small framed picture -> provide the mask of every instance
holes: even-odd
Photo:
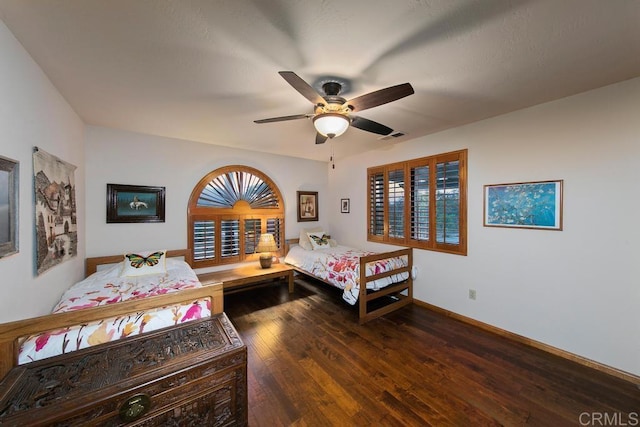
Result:
[[[345,198],[341,199],[341,213],[350,213],[350,199],[348,198]]]
[[[311,221],[318,221],[318,192],[298,191],[297,194],[298,222]]]
[[[165,187],[124,185],[114,184],[107,184],[107,223],[136,223],[159,222],[165,222]]]

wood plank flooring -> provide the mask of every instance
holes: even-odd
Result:
[[[502,425],[567,426],[640,425],[640,390],[636,385],[484,331],[415,305],[359,326],[355,309],[341,300],[340,291],[310,279],[296,277],[295,293],[289,295],[286,283],[280,282],[270,286],[225,296],[225,311],[248,347],[249,426],[491,426]]]

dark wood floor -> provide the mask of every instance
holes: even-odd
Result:
[[[417,306],[408,307],[362,326],[358,325],[356,310],[343,302],[338,291],[318,282],[297,278],[295,294],[289,295],[285,284],[245,291],[225,297],[225,310],[248,347],[249,426],[440,426],[529,425],[550,426],[579,425],[602,426],[606,420],[617,420],[617,425],[639,425],[640,391],[635,385],[492,334]]]

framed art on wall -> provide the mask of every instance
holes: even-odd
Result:
[[[563,180],[545,181],[519,183],[484,185],[484,226],[491,227],[525,228],[555,230],[562,230]]]
[[[318,221],[318,192],[298,191],[297,194],[297,202],[298,222],[311,221]]]
[[[349,213],[350,211],[350,199],[348,198],[344,198],[342,199],[341,200],[341,213]]]
[[[18,252],[18,214],[19,162],[0,156],[0,258],[13,254]]]
[[[165,187],[153,186],[143,186],[112,184],[107,184],[107,223],[142,223],[165,222]]]

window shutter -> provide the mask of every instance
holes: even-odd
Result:
[[[384,172],[374,172],[369,175],[369,193],[368,197],[369,203],[369,235],[382,238],[384,234]]]
[[[245,219],[244,224],[244,233],[245,237],[244,248],[244,254],[254,254],[257,246],[261,232],[261,219]]]
[[[194,243],[193,254],[194,261],[198,261],[211,260],[215,259],[215,221],[211,220],[199,220],[193,222],[193,239]]]
[[[410,170],[410,179],[411,195],[410,210],[411,214],[410,227],[410,239],[417,241],[429,241],[430,236],[429,229],[430,225],[429,216],[429,210],[430,206],[429,199],[429,182],[430,178],[428,165],[412,167]]]
[[[404,196],[405,182],[404,169],[397,169],[389,170],[388,175],[388,190],[387,195],[388,199],[387,208],[388,234],[389,239],[404,239],[404,234],[405,200]]]
[[[281,241],[281,237],[283,234],[283,220],[280,218],[268,218],[266,227],[267,233],[271,233],[274,237],[278,249],[282,249]]]
[[[226,259],[224,258],[237,257],[240,253],[240,229],[239,231],[240,220],[222,220],[220,225],[221,231],[220,245],[221,253],[221,258]]]
[[[368,186],[368,228],[367,239],[371,241],[382,242],[463,255],[467,255],[467,149],[385,165],[367,168]]]
[[[454,161],[437,163],[436,184],[436,243],[449,244],[457,245],[460,241],[459,224],[460,192],[459,165],[459,161]]]
[[[232,208],[237,200],[245,200],[253,208],[263,208],[278,207],[279,202],[278,198],[267,183],[261,178],[251,173],[243,171],[231,171],[219,175],[206,184],[199,196],[197,202],[197,206],[219,208]]]
[[[285,215],[282,195],[273,181],[261,172],[248,166],[232,165],[217,169],[204,176],[193,189],[188,204],[188,223],[190,251],[188,261],[198,268],[227,264],[257,259],[255,252],[261,234],[266,231],[272,233],[278,245],[280,256],[284,247]]]

